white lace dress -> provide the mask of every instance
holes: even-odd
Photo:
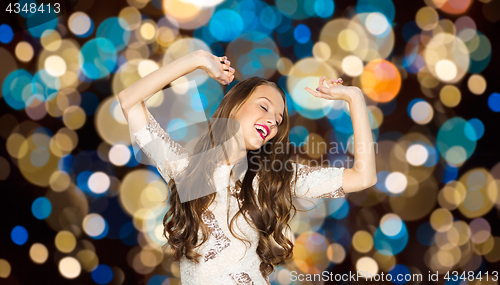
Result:
[[[257,232],[246,221],[240,214],[233,229],[238,235],[251,242],[249,246],[233,236],[229,230],[227,220],[227,211],[229,207],[230,220],[238,210],[238,201],[236,197],[227,193],[234,194],[239,190],[234,187],[234,181],[228,179],[232,165],[220,164],[214,174],[214,181],[216,185],[216,200],[202,216],[203,222],[209,227],[211,234],[210,239],[202,246],[196,249],[202,256],[200,263],[193,263],[183,256],[180,261],[181,284],[186,285],[217,284],[245,284],[264,285],[269,284],[268,278],[263,277],[259,269],[261,261],[256,251],[259,237]],[[137,132],[133,136],[138,145],[150,160],[154,163],[162,177],[167,183],[173,176],[173,171],[180,171],[186,167],[186,159],[191,155],[183,147],[171,139],[169,135],[158,123],[149,112],[149,122]],[[293,162],[294,170],[298,168],[297,177],[292,178],[294,197],[302,198],[330,198],[335,199],[345,196],[342,186],[344,168],[326,167],[312,167]],[[253,186],[256,192],[258,191],[258,174],[253,181]],[[245,172],[238,178],[243,179]],[[201,238],[201,230],[199,232]]]

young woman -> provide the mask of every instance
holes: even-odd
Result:
[[[319,87],[314,91],[307,87],[306,91],[314,96],[328,100],[344,100],[348,102],[354,130],[354,146],[364,145],[364,148],[354,147],[355,167],[350,169],[331,167],[312,167],[291,161],[289,153],[289,120],[285,94],[275,83],[262,78],[254,77],[239,82],[225,95],[209,123],[209,130],[201,136],[194,149],[194,154],[189,153],[170,137],[145,107],[144,100],[174,80],[197,69],[205,70],[208,75],[222,84],[228,85],[234,78],[234,71],[226,57],[217,57],[205,51],[199,50],[182,57],[155,71],[134,83],[120,93],[119,98],[123,112],[138,145],[155,165],[170,188],[169,209],[164,218],[164,234],[176,260],[180,260],[181,284],[269,284],[268,278],[277,264],[291,258],[293,245],[289,237],[291,230],[289,224],[296,211],[292,198],[335,198],[345,197],[345,193],[359,191],[370,187],[376,183],[376,172],[372,136],[363,95],[358,87],[343,86],[341,80],[327,80],[328,87],[323,86],[325,77],[319,79]]]

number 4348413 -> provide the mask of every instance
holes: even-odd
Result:
[[[50,3],[44,5],[47,6],[46,11],[43,3],[38,6],[37,5],[36,3],[25,3],[21,8],[21,4],[17,3],[9,3],[5,10],[6,11],[10,13],[20,13],[21,11],[25,13],[29,13],[33,14],[38,12],[43,13],[51,13],[51,11],[53,11],[52,13],[56,13],[56,14],[60,12],[60,3],[54,3],[52,9]]]
[[[443,278],[449,281],[456,281],[461,280],[468,281],[479,280],[481,281],[484,277],[485,281],[489,281],[490,278],[492,282],[493,281],[498,281],[498,271],[492,271],[491,274],[488,272],[483,273],[478,271],[477,275],[474,271],[465,271],[461,274],[459,275],[457,271],[452,271],[452,272],[450,277],[450,272],[447,272]]]

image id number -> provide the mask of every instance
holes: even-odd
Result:
[[[473,271],[465,271],[461,274],[459,275],[457,271],[452,271],[451,275],[450,277],[450,272],[447,272],[444,277],[444,279],[453,281],[463,280],[466,281],[480,280],[481,281],[485,277],[485,281],[489,281],[490,278],[492,281],[498,281],[498,272],[496,271],[492,271],[490,275],[488,271],[483,274],[479,271],[476,275]]]
[[[43,13],[45,12],[50,14],[52,9],[53,10],[56,14],[60,12],[60,3],[55,3],[54,2],[53,7],[51,10],[51,4],[46,4],[47,8],[45,11],[44,4],[42,3],[38,7],[36,3],[30,3],[28,7],[28,3],[25,3],[23,7],[18,3],[9,3],[5,10],[6,11],[10,13],[18,13],[22,12],[34,14],[34,13],[39,12]]]

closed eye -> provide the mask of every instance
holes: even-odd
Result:
[[[260,107],[265,110],[267,113],[267,109],[263,106]],[[279,124],[276,120],[276,125],[279,126]]]

